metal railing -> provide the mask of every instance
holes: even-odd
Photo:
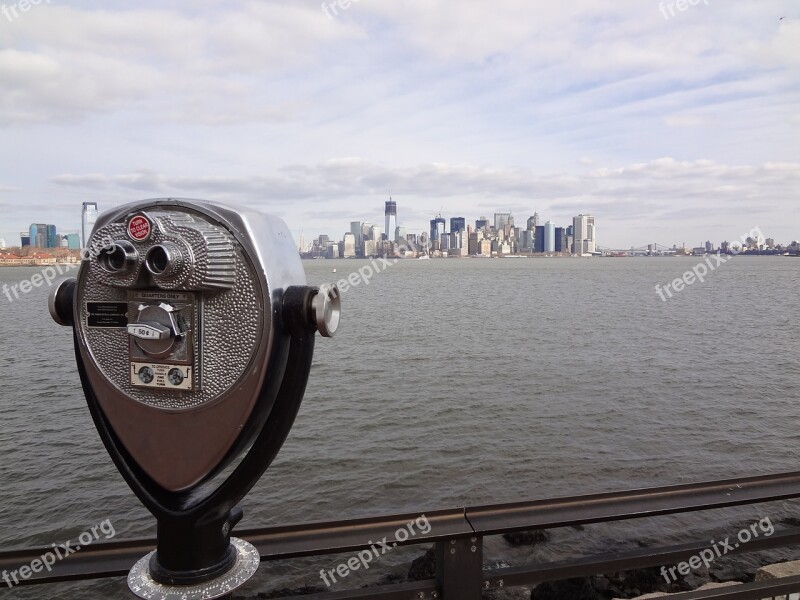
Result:
[[[257,546],[263,562],[369,550],[375,540],[387,539],[399,546],[436,544],[436,578],[424,581],[303,596],[307,600],[478,600],[484,590],[497,589],[674,564],[688,559],[709,546],[706,540],[674,546],[639,549],[631,552],[583,557],[566,561],[483,570],[483,538],[491,535],[633,519],[800,498],[800,472],[515,503],[460,508],[238,531],[237,535]],[[124,541],[98,542],[54,564],[51,571],[34,572],[29,579],[20,580],[20,585],[28,585],[124,576],[135,562],[157,545],[153,538]],[[725,598],[745,600],[781,597],[800,592],[800,576],[743,584],[725,588],[682,593],[670,597],[679,600],[693,600]],[[733,554],[800,545],[800,529],[792,529],[755,539],[732,550]],[[12,570],[29,564],[51,548],[46,547],[0,552],[0,570]],[[395,539],[395,533],[423,513],[431,527],[427,533],[418,532],[407,540]]]

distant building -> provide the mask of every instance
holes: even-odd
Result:
[[[376,225],[372,225],[370,229],[369,239],[370,239],[376,242],[376,248],[381,239],[381,234],[380,227]]]
[[[20,246],[23,247],[29,247],[30,245],[31,238],[30,237],[30,233],[28,232],[21,232],[20,235]]]
[[[531,252],[534,250],[535,230],[528,229],[521,232],[520,249],[527,252]]]
[[[430,238],[431,242],[440,242],[441,236],[445,233],[446,221],[440,214],[435,219],[430,220]]]
[[[6,242],[4,238],[0,238],[0,249],[6,249]]]
[[[766,247],[771,249],[775,247],[775,240],[772,238],[766,238],[765,242],[766,246]]]
[[[708,241],[705,244],[705,249],[706,253],[713,253],[714,251],[713,245],[712,242]]]
[[[559,253],[564,252],[568,250],[566,232],[565,228],[559,227],[555,227],[555,252]]]
[[[573,253],[578,255],[591,254],[596,253],[596,237],[595,218],[590,215],[581,215],[573,218],[574,244]]]
[[[352,233],[354,237],[357,254],[361,255],[360,252],[362,245],[363,238],[362,229],[362,225],[360,221],[355,221],[350,223],[350,233]]]
[[[545,226],[537,226],[535,230],[534,245],[534,252],[539,253],[543,253],[545,250]]]
[[[361,237],[362,245],[365,240],[371,239],[371,234],[372,226],[369,222],[365,222],[361,224]]]
[[[450,219],[450,233],[457,233],[462,231],[466,231],[466,219],[463,217],[454,217]]]
[[[30,224],[29,233],[30,245],[39,248],[59,248],[59,243],[56,225],[41,224]]]
[[[527,221],[527,230],[531,231],[535,231],[535,229],[539,224],[539,215],[535,212],[533,216],[529,217]]]
[[[46,229],[47,235],[47,248],[60,248],[60,237],[57,232],[57,229],[55,225],[47,225]]]
[[[555,252],[555,226],[553,222],[547,221],[544,227],[544,252],[551,253]]]
[[[496,231],[503,230],[507,225],[511,225],[513,227],[514,222],[511,213],[494,213],[494,226]]]
[[[407,243],[407,231],[405,227],[398,225],[394,230],[394,236],[393,241],[398,242]]]
[[[390,200],[385,202],[385,229],[387,240],[395,231],[397,224],[397,203],[390,198]]]
[[[356,255],[356,241],[355,236],[350,232],[344,233],[343,242],[343,246],[341,254],[342,258],[354,258]]]
[[[377,255],[377,244],[375,240],[365,239],[362,244],[362,257],[371,257]]]
[[[476,220],[475,224],[476,230],[482,229],[486,231],[490,229],[491,225],[490,221],[484,216],[481,216],[480,219]]]
[[[84,247],[88,246],[88,240],[98,216],[98,208],[97,203],[91,202],[83,202],[82,209],[82,235],[81,240]]]

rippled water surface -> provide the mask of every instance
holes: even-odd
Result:
[[[335,339],[319,339],[304,405],[285,446],[272,467],[243,502],[246,517],[241,527],[488,503],[793,470],[797,468],[800,383],[796,322],[800,260],[780,257],[738,257],[664,303],[655,293],[654,284],[670,282],[698,262],[697,258],[470,260],[403,261],[344,293],[342,330]],[[76,373],[69,330],[54,325],[46,312],[47,289],[39,288],[14,303],[0,295],[0,409],[0,541],[4,548],[64,541],[109,518],[119,538],[153,535],[152,520],[116,473],[90,421]],[[697,515],[589,527],[585,532],[564,531],[535,551],[510,550],[498,539],[487,544],[488,560],[548,559],[601,550],[635,537],[659,543],[678,540],[687,527],[703,528],[706,517]],[[319,585],[318,568],[336,563],[330,558],[264,566],[246,591],[252,594],[272,586]],[[125,597],[123,580],[5,592],[9,598],[58,598]],[[310,283],[338,280],[368,263],[363,261],[305,261]],[[418,551],[403,550],[385,558],[384,567],[402,572]],[[0,283],[10,284],[32,276],[34,269],[0,269]],[[765,517],[755,506],[728,518]],[[374,581],[381,573],[368,573],[363,582]]]

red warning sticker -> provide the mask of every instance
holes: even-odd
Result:
[[[128,222],[128,226],[127,228],[129,237],[133,240],[139,242],[145,241],[149,238],[151,231],[151,223],[147,218],[141,215],[136,215]]]

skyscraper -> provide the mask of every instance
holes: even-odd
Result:
[[[57,229],[55,225],[48,224],[46,227],[47,248],[58,248],[61,246],[60,242],[60,238],[57,233]]]
[[[511,225],[512,227],[514,222],[511,213],[494,213],[494,225],[496,231],[500,231],[504,229],[506,225]]]
[[[356,239],[352,232],[346,232],[343,237],[343,246],[341,256],[345,258],[352,258],[356,256]]]
[[[464,217],[452,217],[450,220],[450,233],[457,233],[461,231],[466,231],[466,221]]]
[[[565,229],[560,227],[555,227],[555,252],[564,252],[566,248],[566,233]]]
[[[47,248],[47,242],[48,238],[47,233],[47,224],[31,224],[29,228],[30,245],[34,247],[43,248]]]
[[[98,216],[98,208],[96,203],[92,202],[83,202],[82,209],[82,243],[84,247],[87,247],[90,234]]]
[[[490,222],[485,216],[481,216],[480,219],[476,220],[476,226],[475,224],[476,230],[484,229],[482,230],[488,231],[490,227]]]
[[[574,246],[573,252],[578,255],[591,254],[596,252],[596,239],[595,218],[590,215],[581,215],[573,218]]]
[[[545,252],[545,226],[538,226],[535,228],[534,247],[534,252],[541,253]]]
[[[390,200],[385,202],[385,231],[387,240],[391,241],[391,237],[394,233],[397,225],[397,209],[396,202],[392,200],[390,196]]]
[[[555,252],[555,226],[553,222],[547,221],[544,227],[544,252],[550,253]]]
[[[28,247],[31,245],[31,241],[30,234],[29,232],[21,232],[20,235],[20,246],[23,247]]]
[[[440,214],[435,218],[430,221],[430,238],[431,242],[441,241],[441,235],[445,233],[446,221]]]
[[[71,250],[80,250],[81,246],[80,245],[80,237],[78,233],[70,233],[65,236],[67,241],[67,247]]]

